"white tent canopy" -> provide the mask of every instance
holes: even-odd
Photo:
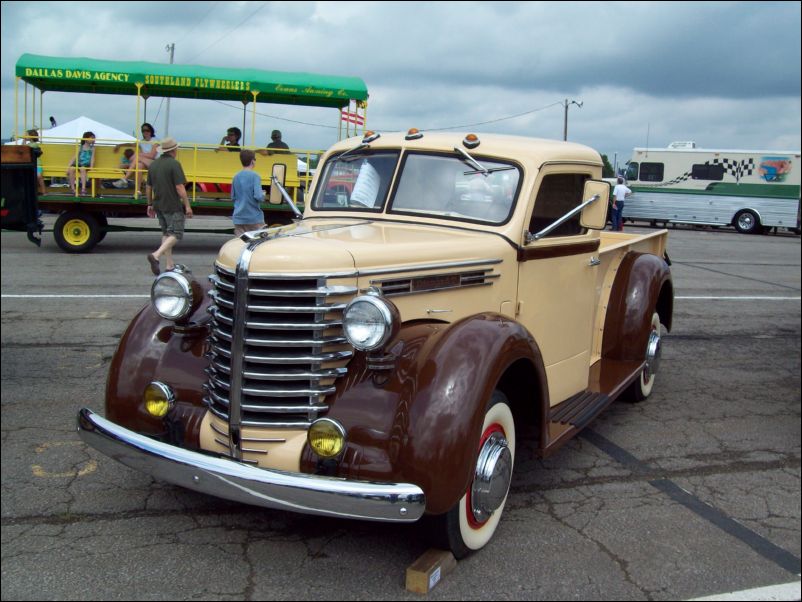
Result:
[[[114,128],[84,116],[81,116],[73,120],[49,129],[39,130],[40,142],[47,143],[74,143],[76,139],[80,139],[86,131],[94,132],[98,145],[111,144],[118,144],[124,142],[132,142],[136,140],[134,137]],[[20,144],[23,140],[17,140],[15,144]]]

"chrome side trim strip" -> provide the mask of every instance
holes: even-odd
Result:
[[[482,260],[473,260],[431,264],[411,264],[407,266],[401,266],[393,268],[385,269],[380,268],[368,270],[359,270],[359,276],[368,276],[416,271],[426,271],[484,265],[492,265],[502,263],[504,259],[484,259]]]

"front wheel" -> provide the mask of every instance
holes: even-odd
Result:
[[[486,412],[478,445],[478,452],[472,471],[471,480],[464,495],[447,513],[436,518],[438,545],[451,550],[456,559],[460,559],[485,546],[491,539],[499,523],[505,505],[513,471],[515,451],[515,422],[506,397],[501,391],[494,391]]]
[[[645,359],[646,363],[638,378],[630,384],[628,388],[622,393],[621,397],[623,401],[638,402],[643,401],[649,397],[652,391],[659,366],[661,355],[661,325],[658,313],[654,311],[651,321],[651,326],[645,353]]]

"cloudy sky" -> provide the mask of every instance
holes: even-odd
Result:
[[[565,101],[575,101],[568,110],[568,140],[589,145],[623,163],[634,146],[665,147],[673,140],[693,140],[702,148],[800,149],[800,2],[792,2],[248,2],[3,2],[2,7],[2,137],[8,138],[14,130],[14,65],[22,53],[67,57],[170,62],[166,46],[175,43],[175,63],[356,76],[364,79],[369,92],[368,127],[382,131],[415,128],[504,133],[562,139]],[[324,148],[337,140],[336,110],[260,104],[256,142],[265,145],[271,129],[280,128],[292,148]],[[172,100],[168,132],[178,140],[217,143],[229,125],[242,125],[242,107],[211,101]],[[130,133],[135,130],[135,98],[49,93],[45,95],[44,111],[62,123],[82,114]],[[148,118],[164,136],[166,108],[159,98],[148,101]]]

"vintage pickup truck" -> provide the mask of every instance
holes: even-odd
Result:
[[[105,418],[84,407],[77,417],[82,440],[114,459],[163,480],[204,493],[278,510],[379,521],[411,522],[429,516],[439,546],[450,548],[458,558],[485,546],[499,523],[512,477],[518,433],[536,433],[539,454],[551,455],[618,396],[639,402],[650,395],[658,369],[663,331],[672,328],[673,292],[664,230],[642,235],[604,231],[609,194],[598,152],[578,144],[496,135],[409,132],[340,141],[323,156],[304,214],[294,224],[245,234],[222,246],[207,284],[180,267],[155,278],[149,303],[133,320],[119,344],[107,381]],[[289,201],[276,173],[270,195],[273,202]]]

